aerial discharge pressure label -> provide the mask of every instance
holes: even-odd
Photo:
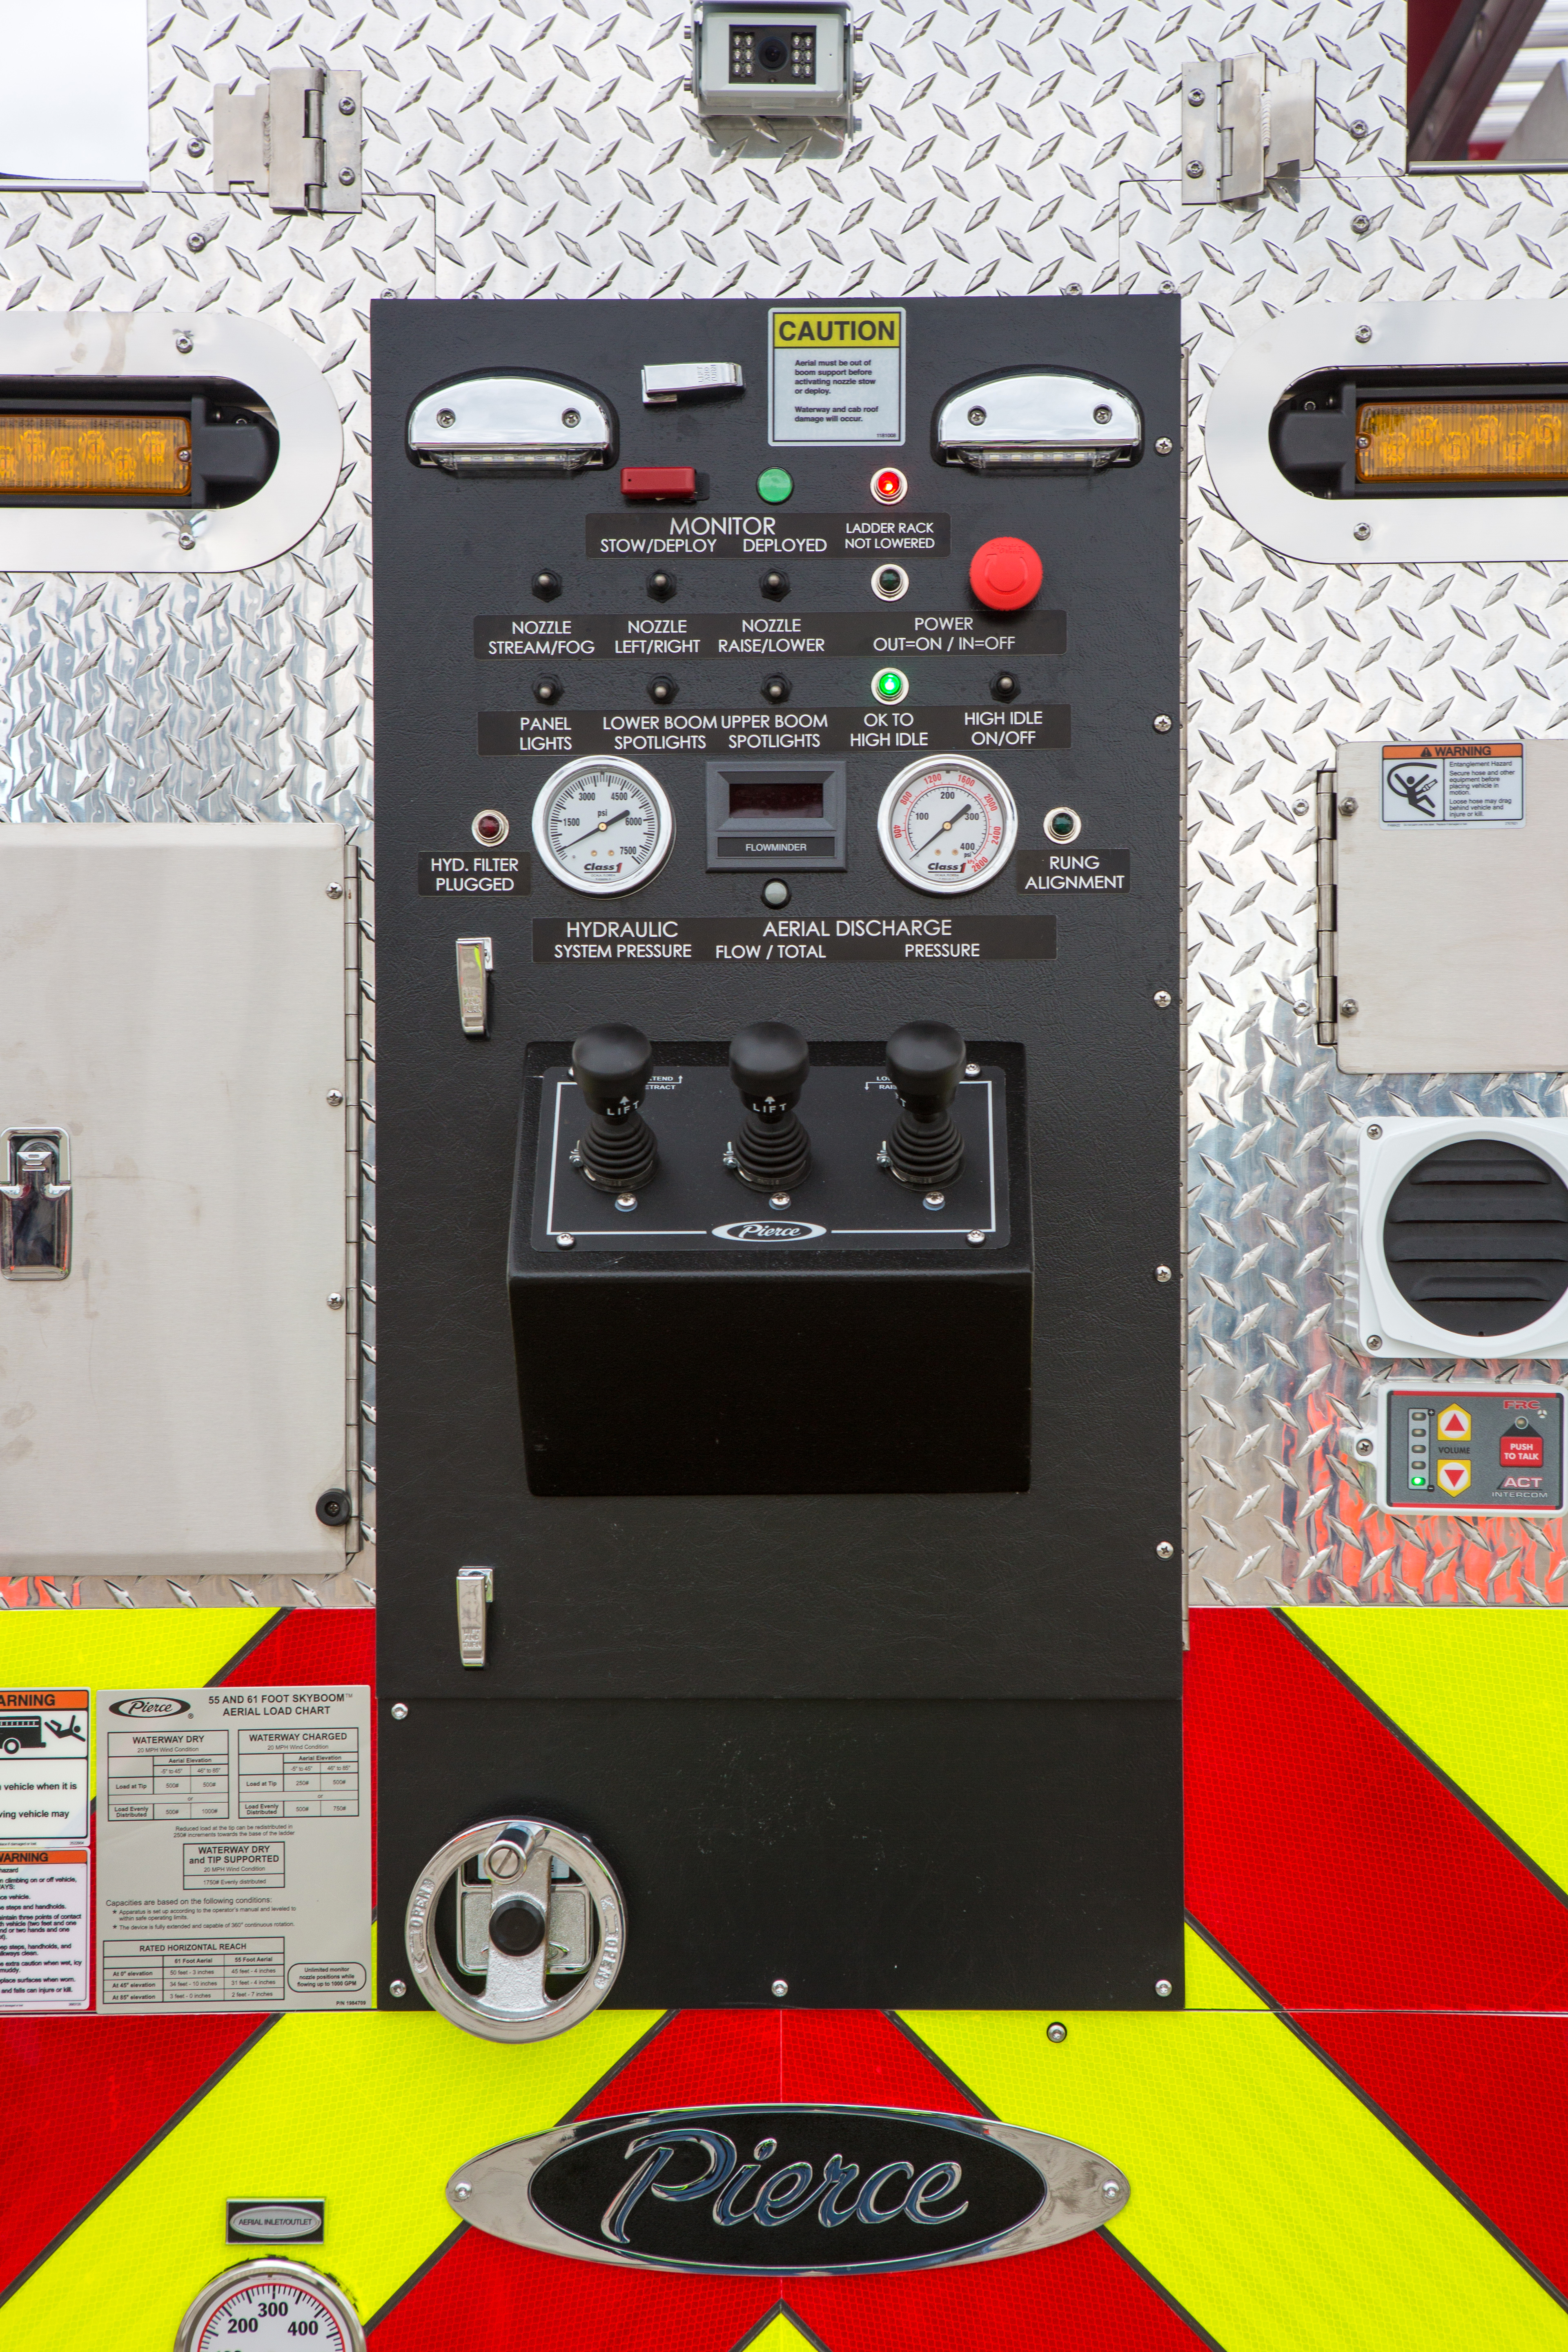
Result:
[[[1384,825],[1418,826],[1521,825],[1524,820],[1524,746],[1513,743],[1383,746],[1381,814]]]
[[[369,1692],[353,1688],[142,1690],[100,1693],[99,1750],[99,2007],[103,2010],[357,2009],[370,2006],[370,1879]]]
[[[904,437],[904,313],[902,310],[780,310],[770,311],[769,432],[773,446],[900,444]]]

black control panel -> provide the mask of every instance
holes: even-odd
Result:
[[[547,1816],[597,1844],[625,1887],[626,1951],[616,2001],[837,2001],[1174,2006],[1181,2000],[1178,1005],[1180,366],[1173,299],[1017,301],[384,303],[375,308],[380,1687],[409,1710],[383,1730],[384,1899],[397,1915],[427,1853],[481,1817]],[[483,1669],[460,1662],[452,1580],[475,1564],[492,1572]],[[384,1976],[408,1974],[389,1931]]]

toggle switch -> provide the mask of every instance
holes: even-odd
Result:
[[[489,1030],[489,977],[493,963],[491,940],[489,937],[458,939],[456,943],[457,977],[461,1026],[465,1035],[485,1037]]]
[[[469,1567],[459,1570],[455,1577],[460,1664],[466,1668],[482,1668],[487,1664],[488,1607],[493,1598],[493,1572],[488,1568]]]
[[[1043,580],[1043,565],[1037,551],[1027,542],[1014,537],[997,537],[984,542],[972,557],[969,577],[971,589],[978,601],[991,610],[1016,611],[1029,604],[1039,592]]]
[[[621,490],[624,497],[634,499],[693,500],[698,497],[697,473],[691,467],[644,467],[624,466],[621,470]]]

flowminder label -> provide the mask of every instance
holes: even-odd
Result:
[[[769,434],[771,446],[902,444],[904,436],[904,313],[902,310],[780,310],[770,311]]]
[[[1479,744],[1453,743],[1382,746],[1381,822],[1388,826],[1479,825],[1520,825],[1524,822],[1524,746],[1520,742]]]

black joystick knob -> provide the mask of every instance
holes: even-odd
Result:
[[[638,1108],[652,1072],[652,1048],[646,1035],[626,1024],[604,1024],[586,1032],[574,1043],[571,1071],[590,1112],[588,1124],[573,1149],[572,1160],[590,1184],[617,1194],[635,1194],[653,1178],[658,1163],[657,1143]]]
[[[809,1075],[809,1050],[806,1040],[793,1026],[778,1022],[759,1022],[743,1028],[732,1040],[730,1051],[730,1073],[746,1108],[738,1139],[726,1150],[726,1163],[749,1188],[771,1195],[789,1192],[805,1179],[812,1162],[809,1135],[794,1109]]]
[[[884,1150],[884,1165],[900,1182],[922,1192],[938,1189],[955,1180],[963,1167],[963,1142],[951,1111],[968,1051],[963,1036],[948,1024],[918,1020],[902,1025],[888,1041],[886,1064],[902,1106]]]

